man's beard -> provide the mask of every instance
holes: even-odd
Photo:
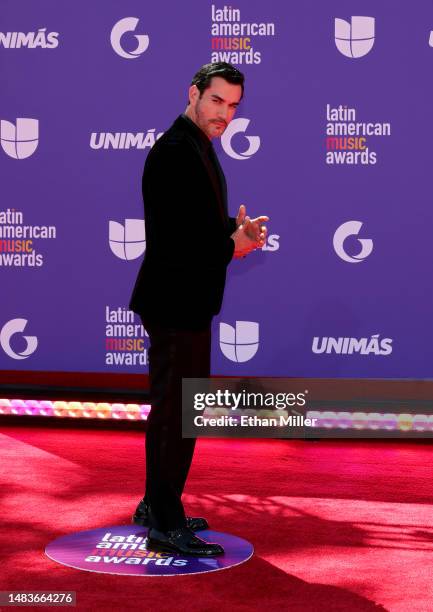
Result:
[[[209,137],[213,135],[210,127],[215,126],[222,127],[221,135],[227,126],[226,122],[216,119],[207,119],[209,120],[204,119],[200,110],[200,103],[197,103],[196,110],[196,114],[197,122],[199,126],[205,134]]]

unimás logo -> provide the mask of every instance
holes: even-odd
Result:
[[[113,133],[109,132],[95,132],[91,133],[90,142],[90,147],[95,150],[100,149],[111,149],[122,150],[133,149],[142,150],[153,147],[157,139],[163,135],[163,132],[156,133],[156,128],[147,129],[147,132],[138,132],[134,133],[130,132],[117,132]]]
[[[339,226],[336,231],[333,238],[333,247],[338,256],[344,261],[351,263],[359,263],[367,258],[373,252],[373,241],[369,239],[358,238],[357,240],[361,245],[361,251],[356,255],[349,255],[344,248],[344,244],[347,238],[351,236],[357,236],[362,228],[363,223],[359,221],[348,221]]]
[[[111,250],[118,258],[128,261],[133,260],[141,256],[145,250],[145,227],[143,219],[125,219],[124,225],[115,221],[109,221],[109,242]]]
[[[363,16],[352,16],[350,22],[339,18],[335,18],[335,41],[337,49],[345,56],[351,58],[359,58],[368,54],[374,45],[375,37],[375,18]]]
[[[375,334],[370,337],[359,338],[345,337],[340,337],[336,338],[332,337],[313,337],[312,352],[316,354],[329,354],[333,353],[345,355],[349,355],[353,354],[386,356],[392,354],[392,344],[393,340],[390,338],[384,338],[380,339],[380,334]]]
[[[126,51],[121,45],[121,40],[124,34],[134,32],[138,24],[139,19],[135,17],[127,17],[120,20],[113,26],[110,37],[111,44],[115,52],[121,57],[127,59],[132,59],[137,58],[146,51],[149,45],[149,36],[145,34],[136,34],[133,36],[137,39],[138,44],[134,51]]]
[[[224,151],[231,157],[238,160],[243,160],[248,159],[257,152],[260,146],[260,136],[245,136],[248,142],[248,148],[242,152],[235,151],[232,145],[232,140],[235,135],[245,133],[250,122],[250,119],[244,118],[238,118],[231,121],[221,137],[221,143]]]
[[[59,44],[58,38],[59,34],[58,32],[51,32],[47,33],[47,28],[41,28],[36,32],[0,32],[0,47],[8,49],[28,48],[32,49],[37,48],[52,49],[56,48]]]
[[[222,322],[220,324],[220,348],[225,357],[234,362],[245,362],[253,358],[259,347],[259,323],[246,321],[236,321],[235,327]]]
[[[0,345],[8,356],[13,359],[20,360],[30,357],[35,351],[38,344],[38,340],[36,336],[22,336],[22,339],[26,341],[26,349],[18,351],[12,348],[11,343],[12,337],[16,334],[22,334],[27,326],[28,320],[20,318],[16,318],[9,321],[3,326],[0,332]]]
[[[6,120],[0,120],[0,142],[3,149],[6,154],[15,159],[24,159],[29,157],[36,151],[39,140],[39,124],[38,120],[30,118],[16,118],[16,125]]]

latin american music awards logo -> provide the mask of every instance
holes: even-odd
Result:
[[[25,217],[23,212],[14,208],[8,208],[5,210],[0,210],[0,267],[32,268],[44,266],[45,260],[45,253],[40,251],[41,240],[55,240],[57,235],[57,230],[56,226],[50,225],[27,224]]]
[[[261,21],[261,15],[256,13],[252,21],[244,21],[244,11],[232,6],[225,5],[220,8],[211,3],[211,62],[227,62],[233,64],[261,64],[263,53],[256,49],[256,44],[260,45],[264,39],[275,36],[276,26],[275,22]],[[269,9],[266,5],[264,13],[268,14]],[[245,15],[250,11],[245,10]]]
[[[194,574],[215,571],[235,566],[247,561],[253,555],[253,546],[247,541],[233,535],[207,530],[199,533],[205,540],[219,542],[224,548],[224,554],[216,557],[195,557],[169,552],[159,552],[148,549],[147,542],[147,528],[132,525],[128,526],[122,525],[79,532],[60,537],[48,544],[45,550],[46,555],[54,561],[67,566],[92,572],[128,575],[167,575]]]

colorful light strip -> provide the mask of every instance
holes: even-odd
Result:
[[[402,413],[391,413],[363,412],[359,411],[355,412],[331,411],[310,411],[306,414],[306,418],[317,419],[316,428],[349,430],[350,429],[359,431],[363,430],[378,431],[399,431],[406,432],[413,431],[418,432],[429,431],[433,431],[433,415]]]
[[[24,416],[35,416],[71,418],[108,419],[137,421],[142,420],[146,420],[150,410],[150,405],[129,404],[115,403],[101,403],[70,401],[60,401],[8,399],[0,399],[0,414]]]
[[[68,418],[110,419],[118,420],[141,421],[146,420],[151,408],[149,404],[98,403],[88,402],[9,399],[0,399],[0,414],[10,415],[37,416]],[[315,427],[323,429],[391,431],[416,432],[433,431],[433,415],[402,413],[394,413],[331,411],[307,411],[306,418],[317,420]]]

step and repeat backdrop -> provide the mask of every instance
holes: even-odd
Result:
[[[213,373],[225,375],[379,378],[433,378],[432,203],[432,127],[433,5],[428,0],[408,3],[358,1],[300,2],[239,0],[231,4],[201,0],[145,2],[138,0],[98,3],[45,0],[3,0],[0,7],[0,279],[0,370],[147,373],[149,341],[138,317],[128,310],[129,297],[146,247],[140,181],[146,156],[158,138],[185,109],[190,78],[203,63],[228,60],[246,74],[245,98],[216,148],[228,182],[231,215],[244,203],[251,217],[266,213],[270,218],[266,248],[230,265],[224,305],[213,326]]]

